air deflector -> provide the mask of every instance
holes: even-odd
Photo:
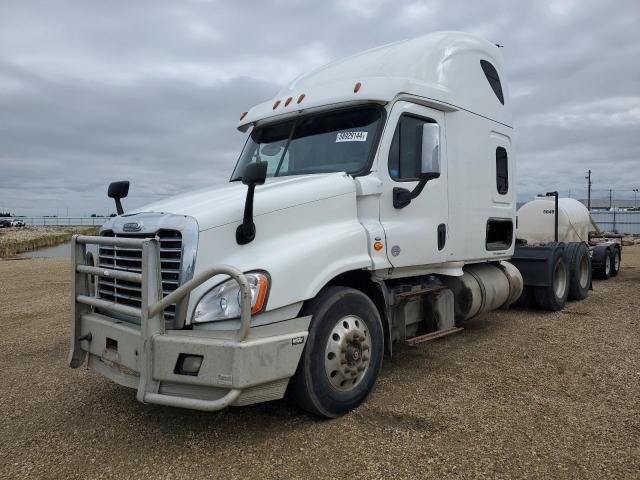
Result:
[[[500,103],[504,105],[504,97],[499,76],[494,66],[489,62],[485,60],[480,60],[481,67],[487,79],[493,90],[500,102]]]

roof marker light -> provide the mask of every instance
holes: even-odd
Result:
[[[303,93],[298,97],[297,102],[299,104],[303,101],[306,95]]]
[[[241,120],[243,120],[246,116],[248,113],[248,111],[246,111],[242,113],[240,119]]]
[[[358,93],[358,92],[360,89],[362,85],[361,82],[357,82],[354,86],[354,93]]]
[[[291,103],[292,99],[292,97],[289,97],[285,102],[284,106],[286,107]]]
[[[280,100],[278,100],[274,103],[273,108],[274,111],[280,104],[281,103]]]

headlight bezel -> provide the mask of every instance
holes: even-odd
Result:
[[[248,276],[254,275],[258,280],[258,288],[256,296],[256,305],[253,307],[253,294],[252,299],[251,315],[257,315],[265,311],[268,303],[272,283],[270,274],[266,271],[257,269],[243,272],[243,275]],[[214,318],[203,320],[197,320],[196,316],[198,308],[203,301],[206,301],[206,297],[210,295],[225,284],[229,284],[231,288],[236,288],[239,297],[240,287],[237,281],[231,277],[217,283],[200,295],[191,314],[191,325],[198,325],[216,322],[239,320],[240,316],[240,304],[238,300],[238,315],[230,316],[221,316]],[[259,277],[261,276],[266,282],[266,288],[262,286]]]

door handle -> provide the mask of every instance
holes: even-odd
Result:
[[[438,250],[442,250],[444,248],[446,241],[446,225],[444,224],[439,224],[437,230],[437,231]]]

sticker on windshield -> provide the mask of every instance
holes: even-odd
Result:
[[[336,143],[341,142],[366,142],[368,132],[364,131],[351,131],[349,132],[343,132],[337,133],[336,139]]]

